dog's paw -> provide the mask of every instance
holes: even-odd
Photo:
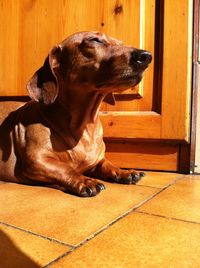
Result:
[[[106,187],[101,183],[95,179],[89,178],[84,176],[84,178],[83,176],[77,184],[76,182],[76,186],[72,188],[74,193],[75,194],[82,197],[90,197],[95,196],[101,192],[101,191],[106,189]]]
[[[133,170],[120,170],[120,172],[117,172],[114,176],[113,178],[115,182],[123,184],[135,184],[141,180],[145,175],[145,173],[143,172],[137,172]]]

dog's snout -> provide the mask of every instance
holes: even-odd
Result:
[[[134,50],[131,54],[131,59],[130,61],[132,65],[136,64],[140,66],[145,66],[152,62],[152,56],[150,52],[143,50]]]

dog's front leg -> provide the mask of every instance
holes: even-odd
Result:
[[[23,178],[27,181],[29,179],[35,182],[44,182],[48,184],[57,185],[61,186],[66,191],[82,197],[88,197],[97,195],[100,191],[105,189],[104,185],[96,180],[83,175],[78,173],[70,167],[64,162],[57,159],[53,155],[43,156],[39,155],[35,155],[34,159],[27,161],[24,165],[24,169],[22,173]]]
[[[141,178],[145,176],[146,175],[142,172],[138,172],[132,169],[126,170],[116,167],[109,161],[105,158],[93,168],[85,173],[89,176],[90,176],[104,180],[109,181],[113,181],[118,183],[127,184],[136,184]]]

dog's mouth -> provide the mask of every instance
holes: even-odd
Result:
[[[123,73],[116,75],[112,78],[107,81],[102,81],[96,84],[96,87],[100,89],[101,88],[108,88],[112,87],[116,90],[119,88],[120,91],[122,87],[124,89],[131,87],[133,87],[135,86],[141,81],[143,72],[139,72],[138,74],[134,74],[130,72],[123,72]]]
[[[120,81],[122,81],[122,83],[125,82],[125,83],[128,82],[136,81],[140,82],[141,78],[142,80],[143,71],[141,72],[135,73],[129,72],[125,72],[117,76],[117,80]]]

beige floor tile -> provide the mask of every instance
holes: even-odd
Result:
[[[77,249],[72,253],[52,265],[51,268],[61,268],[66,267],[75,268],[79,267],[86,268],[95,268],[99,267],[104,268],[162,268],[195,268],[199,267],[200,261],[200,225],[189,223],[153,216],[137,213],[133,213],[116,223],[81,247]]]
[[[69,244],[73,245],[77,244],[110,223],[117,218],[138,204],[157,192],[159,189],[142,186],[126,185],[121,185],[109,183],[105,183],[107,189],[99,194],[98,196],[91,198],[81,198],[64,193],[58,190],[42,187],[34,187],[9,183],[0,186],[0,221],[8,223],[45,236],[51,237]]]
[[[170,184],[170,183],[174,183],[174,181],[182,177],[184,175],[176,173],[160,172],[150,172],[149,171],[145,172],[146,176],[137,184],[140,185],[150,186],[153,187],[162,188]]]
[[[6,226],[0,223],[0,268],[35,268],[42,267],[61,255],[70,250],[71,248],[48,240],[16,229],[11,227]]]
[[[184,179],[179,180],[172,186],[165,190],[147,203],[137,210],[142,211],[152,214],[156,214],[179,219],[190,221],[194,221],[200,223],[200,179],[199,181],[200,176],[185,176]]]

